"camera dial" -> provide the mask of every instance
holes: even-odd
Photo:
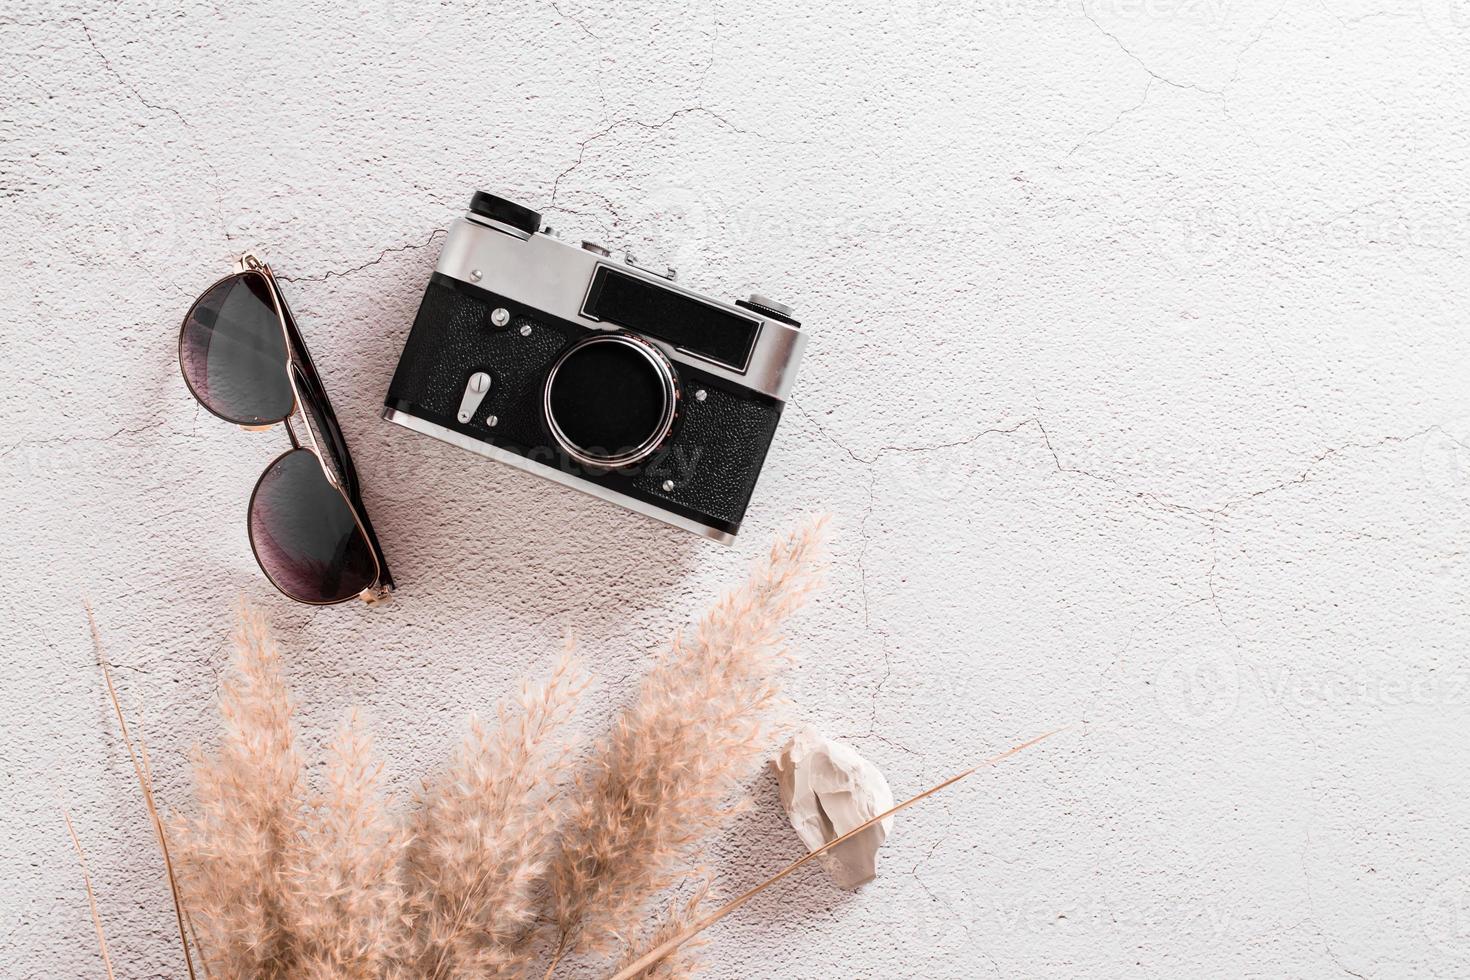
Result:
[[[508,200],[480,190],[473,195],[469,210],[474,214],[503,224],[529,235],[537,232],[541,225],[541,214]]]
[[[747,300],[737,300],[735,304],[770,316],[795,326],[800,326],[799,322],[794,319],[792,306],[772,300],[761,294],[752,293]]]
[[[545,381],[543,407],[547,426],[554,440],[569,457],[586,466],[609,469],[633,465],[655,452],[668,437],[677,414],[678,390],[673,366],[658,348],[640,337],[620,332],[593,335],[569,347],[553,365]]]

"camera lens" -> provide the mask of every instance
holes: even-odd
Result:
[[[553,438],[570,457],[588,466],[611,468],[630,465],[652,454],[668,435],[674,421],[677,395],[672,365],[656,347],[638,337],[619,333],[592,336],[571,346],[552,367],[545,386],[544,411]]]

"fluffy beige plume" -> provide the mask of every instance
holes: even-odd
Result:
[[[197,815],[180,821],[176,828],[185,901],[202,943],[202,954],[213,975],[277,980],[293,976],[297,949],[291,921],[291,883],[298,844],[305,830],[302,761],[295,747],[291,725],[291,708],[281,675],[279,651],[259,613],[244,607],[235,637],[235,673],[223,686],[220,704],[224,732],[219,751],[212,759],[200,753],[196,759]]]
[[[177,852],[180,933],[188,925],[209,975],[226,980],[451,980],[526,976],[546,935],[537,925],[551,921],[553,949],[548,977],[565,954],[630,948],[648,902],[664,888],[699,873],[697,845],[742,805],[737,790],[764,760],[786,652],[781,630],[817,582],[821,521],[779,539],[745,584],[714,605],[690,639],[676,637],[596,750],[569,800],[560,792],[572,769],[563,734],[585,682],[569,660],[499,708],[494,726],[475,723],[443,774],[425,783],[419,806],[406,823],[391,813],[371,744],[354,715],[329,748],[322,792],[310,797],[277,648],[259,614],[243,609],[232,673],[220,692],[223,737],[216,753],[196,755],[196,808],[160,841],[168,868],[170,842]],[[696,967],[687,947],[699,929],[699,892],[694,901],[675,907],[620,972],[649,980],[684,980]],[[119,719],[152,814],[147,754],[134,749],[118,706]]]
[[[289,870],[285,911],[296,950],[294,975],[311,980],[376,980],[384,975],[397,955],[402,926],[400,909],[403,896],[399,867],[405,838],[387,809],[382,789],[382,765],[373,758],[371,743],[354,711],[328,750],[325,792],[313,805]]]
[[[564,660],[544,684],[526,685],[516,703],[501,706],[493,732],[474,720],[468,737],[443,775],[427,785],[414,825],[414,839],[408,851],[408,950],[397,975],[422,979],[521,977],[531,965],[538,892],[543,885],[548,855],[553,852],[558,823],[555,790],[569,769],[569,753],[561,735],[585,683],[570,660]]]
[[[603,951],[627,943],[637,929],[644,907],[656,893],[688,874],[688,859],[696,844],[733,814],[732,793],[763,762],[769,742],[768,716],[778,697],[778,676],[788,660],[781,633],[788,617],[802,605],[817,581],[823,521],[817,519],[776,542],[744,585],[725,595],[701,621],[692,641],[677,638],[643,683],[638,700],[616,719],[612,734],[596,749],[590,771],[580,780],[568,814],[563,846],[550,873],[552,912],[558,947],[548,977],[562,955],[581,950]]]
[[[647,938],[640,949],[628,951],[618,968],[625,969],[649,952],[687,931],[699,918],[699,909],[709,893],[709,882],[707,881],[685,902],[674,905]],[[701,936],[688,940],[652,964],[631,975],[632,980],[690,980],[698,971],[697,949],[704,943]]]

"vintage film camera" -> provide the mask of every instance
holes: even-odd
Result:
[[[672,270],[647,269],[592,242],[570,245],[543,231],[538,213],[482,191],[473,196],[469,214],[453,223],[385,399],[384,418],[723,543],[734,541],[793,383],[806,338],[788,307],[757,295],[729,304],[677,285]]]

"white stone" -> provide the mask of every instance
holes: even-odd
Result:
[[[795,831],[809,850],[814,850],[894,807],[895,801],[883,772],[849,746],[826,737],[808,726],[792,738],[771,765],[779,781],[780,797]],[[876,854],[892,827],[891,816],[819,857],[838,885],[852,890],[873,879],[876,874]]]

